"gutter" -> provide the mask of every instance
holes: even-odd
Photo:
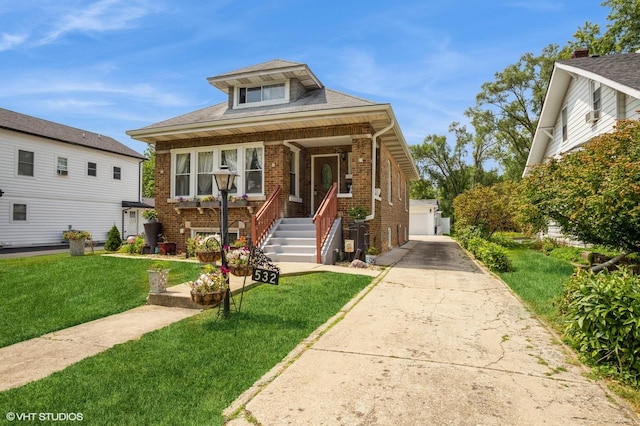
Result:
[[[372,163],[371,202],[371,214],[365,217],[365,221],[369,221],[375,218],[375,191],[376,187],[375,185],[377,168],[376,170],[376,141],[379,136],[385,133],[395,126],[395,119],[392,118],[390,124],[376,133],[372,137]]]

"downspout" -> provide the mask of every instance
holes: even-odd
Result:
[[[385,133],[395,126],[395,121],[392,117],[391,123],[387,126],[372,136],[372,179],[371,186],[372,184],[371,193],[371,214],[365,217],[365,221],[369,221],[375,218],[375,203],[376,175],[377,171],[376,164],[376,138]]]

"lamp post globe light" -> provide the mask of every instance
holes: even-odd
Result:
[[[225,250],[224,248],[229,246],[228,229],[228,195],[233,186],[234,181],[237,174],[228,169],[228,166],[222,165],[219,171],[213,173],[218,189],[221,194],[221,229],[223,249],[221,251],[221,263],[224,270],[228,271],[228,267]],[[225,276],[227,287],[225,295],[223,308],[224,316],[227,317],[230,311],[230,295],[229,276],[227,271]]]

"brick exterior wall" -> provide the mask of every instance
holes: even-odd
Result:
[[[371,207],[371,136],[374,132],[370,125],[363,123],[350,125],[214,137],[166,142],[159,142],[156,146],[156,168],[155,177],[156,209],[163,226],[163,233],[172,241],[177,242],[178,252],[186,251],[186,240],[191,234],[191,228],[219,228],[219,209],[213,210],[181,209],[179,215],[170,201],[171,175],[171,149],[257,142],[264,142],[264,174],[265,196],[269,196],[277,186],[281,186],[281,217],[308,217],[311,212],[311,169],[314,155],[352,151],[352,197],[338,199],[339,214],[343,219],[345,233],[352,221],[346,212],[352,207],[362,205],[369,211]],[[382,201],[376,201],[376,216],[370,223],[370,245],[374,245],[383,253],[389,245],[387,228],[392,230],[391,247],[405,242],[403,230],[408,229],[409,214],[405,207],[404,193],[402,202],[394,198],[393,207],[387,203],[386,184],[389,173],[392,173],[395,188],[399,167],[383,145],[378,151],[377,167],[378,175],[376,186],[382,189],[381,195]],[[299,162],[300,195],[302,202],[290,200],[290,149],[284,142],[300,147]],[[296,144],[296,140],[333,136],[352,136],[352,145],[328,146],[308,149]],[[229,223],[243,221],[246,227],[240,230],[241,235],[250,236],[251,212],[245,207],[231,207],[229,211]],[[249,201],[254,213],[261,207],[262,201]],[[343,176],[347,169],[346,160],[340,164]],[[391,171],[387,166],[387,159],[391,159]],[[343,161],[340,154],[338,160]]]

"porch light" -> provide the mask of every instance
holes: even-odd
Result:
[[[235,178],[237,174],[228,169],[228,166],[222,165],[219,171],[213,173],[217,186],[220,192],[228,192],[232,189]]]

